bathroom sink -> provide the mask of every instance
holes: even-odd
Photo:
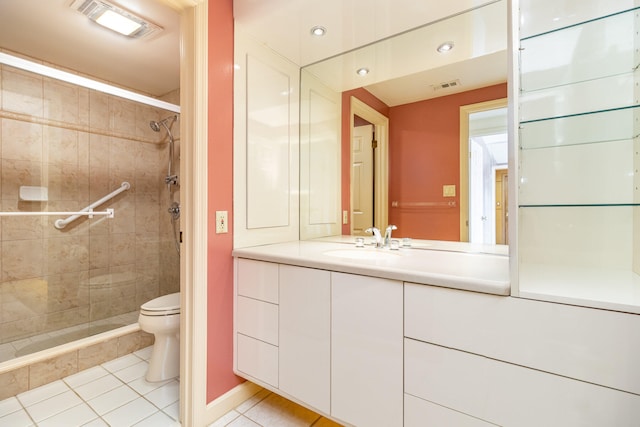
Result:
[[[326,251],[323,253],[329,256],[346,259],[380,260],[387,260],[396,259],[401,256],[399,253],[393,253],[388,250],[378,249],[355,248],[353,249],[338,249]]]

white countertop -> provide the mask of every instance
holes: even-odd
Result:
[[[416,241],[416,247],[404,248],[394,251],[387,249],[377,249],[369,246],[365,248],[355,248],[352,236],[344,239],[322,239],[307,241],[297,241],[237,249],[233,250],[233,256],[238,257],[347,273],[385,278],[402,281],[501,295],[510,295],[509,257],[502,254],[426,249]],[[332,256],[326,252],[337,251],[363,251],[353,255],[359,256],[367,251],[382,251],[385,258],[371,259],[364,255],[358,259]],[[463,249],[465,244],[458,244],[457,249]]]

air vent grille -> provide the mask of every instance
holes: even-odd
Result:
[[[453,89],[457,88],[462,85],[461,84],[459,79],[455,79],[457,80],[453,80],[441,83],[437,85],[432,85],[433,90],[436,91],[446,89]]]

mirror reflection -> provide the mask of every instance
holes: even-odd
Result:
[[[341,232],[346,235],[362,235],[364,229],[373,226],[383,229],[390,223],[397,226],[394,236],[428,240],[467,241],[483,244],[508,244],[506,229],[508,221],[506,184],[507,176],[506,99],[507,95],[506,0],[501,0],[303,68],[302,79],[314,79],[341,95],[341,148],[342,209],[348,216]],[[438,52],[437,47],[448,41],[454,46],[447,52]],[[357,70],[367,68],[369,74],[361,75]]]

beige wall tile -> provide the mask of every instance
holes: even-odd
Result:
[[[114,338],[91,346],[83,348],[78,351],[78,369],[81,370],[87,369],[101,364],[114,359],[118,357],[118,346],[119,338]]]
[[[118,342],[118,357],[120,357],[149,346],[153,344],[154,340],[154,335],[141,331],[119,337]]]
[[[91,89],[89,93],[89,124],[92,129],[101,130],[110,130],[109,100],[109,95],[104,94]]]
[[[6,281],[31,278],[42,276],[43,272],[44,256],[43,240],[15,240],[13,241],[2,241],[2,255],[3,259],[1,281]]]
[[[65,377],[78,372],[78,355],[76,351],[47,360],[29,366],[29,387],[32,389]]]
[[[42,186],[42,163],[23,160],[2,159],[2,183],[2,199],[7,200],[19,200],[19,190],[20,186]]]
[[[27,160],[35,162],[41,162],[43,157],[43,126],[39,124],[8,119],[2,119],[2,158],[8,160]]]
[[[2,77],[2,109],[13,112],[26,114],[38,117],[43,117],[43,86],[42,77],[36,76],[32,74],[20,71],[10,67],[4,66],[1,73]]]
[[[0,400],[3,400],[29,390],[29,367],[24,367],[0,374]]]
[[[67,123],[75,124],[79,122],[79,113],[80,109],[79,100],[79,95],[80,87],[49,78],[44,78],[43,81],[43,117],[49,119]]]

